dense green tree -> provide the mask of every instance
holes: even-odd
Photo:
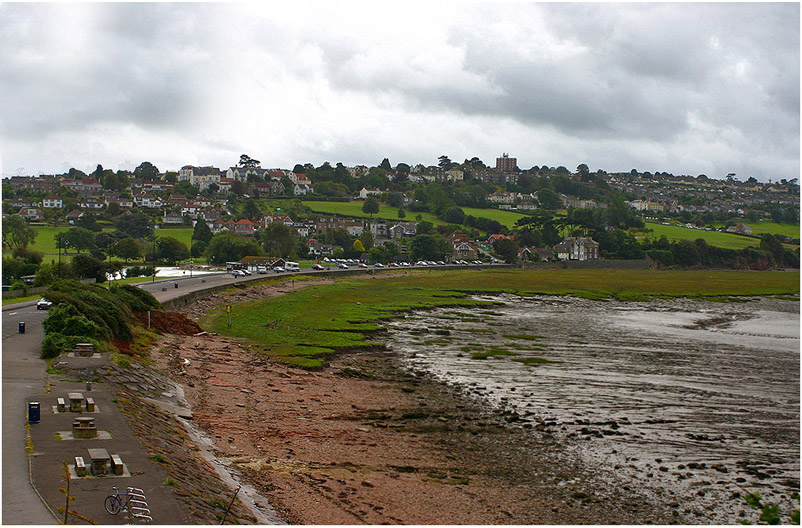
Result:
[[[36,272],[33,287],[47,286],[55,280],[59,278],[63,278],[67,279],[72,278],[72,270],[70,264],[65,261],[60,262],[62,263],[42,264]]]
[[[362,243],[364,248],[368,250],[372,248],[374,244],[374,238],[372,233],[369,229],[365,229],[360,236],[359,239]]]
[[[243,217],[253,221],[262,216],[262,214],[257,203],[253,198],[246,201],[244,205],[242,215]]]
[[[246,190],[246,186],[243,182],[239,180],[235,180],[230,186],[231,192],[237,196],[241,196],[245,194]]]
[[[562,201],[559,195],[552,190],[548,188],[544,188],[539,190],[537,194],[538,200],[543,208],[552,210],[562,208]]]
[[[69,246],[75,249],[79,253],[83,250],[90,250],[96,247],[95,242],[95,234],[91,231],[82,227],[71,227],[66,234],[66,239]]]
[[[79,254],[74,256],[70,265],[73,275],[79,279],[90,278],[95,278],[98,283],[106,282],[106,264],[102,261],[88,255]]]
[[[372,219],[372,215],[379,212],[379,202],[373,196],[369,196],[363,204],[362,208],[362,212],[369,214]]]
[[[84,228],[90,231],[97,233],[101,232],[102,230],[101,226],[97,222],[95,215],[91,213],[86,213],[75,221],[75,226]]]
[[[439,260],[441,256],[436,239],[433,235],[425,234],[419,234],[413,238],[410,244],[410,255],[413,260]]]
[[[25,219],[20,216],[12,215],[3,219],[2,226],[3,246],[11,249],[18,248],[26,248],[35,238],[37,234],[35,230],[31,227]]]
[[[783,266],[785,259],[785,249],[780,241],[772,234],[765,234],[761,237],[760,248],[769,254],[773,262],[778,266]]]
[[[390,163],[388,158],[384,158],[378,167],[387,172],[392,172],[392,167]]]
[[[111,254],[126,261],[126,263],[131,260],[135,260],[140,258],[142,254],[142,248],[140,243],[138,240],[131,237],[127,237],[120,240],[111,246],[110,251]]]
[[[615,259],[640,259],[644,258],[644,252],[639,242],[634,236],[629,234],[624,231],[617,229],[611,232],[603,231],[596,233],[593,237],[599,244],[600,255],[604,258]],[[698,261],[698,249],[694,248],[694,252],[697,256]]]
[[[117,230],[128,236],[135,238],[144,238],[152,234],[153,229],[152,224],[152,220],[143,211],[130,212],[130,211],[115,219],[114,223]]]
[[[453,224],[462,224],[464,220],[465,216],[464,211],[460,208],[455,206],[447,209],[443,214],[442,219],[447,222]]]
[[[211,239],[213,235],[207,223],[202,219],[198,219],[194,227],[192,239],[196,241],[202,241],[208,243]]]
[[[117,202],[112,202],[108,204],[105,212],[107,218],[112,219],[116,217],[121,214],[122,210],[120,206]]]
[[[159,179],[160,172],[158,168],[151,163],[147,161],[145,161],[138,166],[134,171],[134,176],[139,179],[141,179],[146,181]]]
[[[193,199],[198,195],[199,189],[197,185],[193,185],[187,180],[176,183],[173,187],[173,192],[177,194],[183,194],[189,198]],[[232,183],[232,191],[234,185]],[[239,182],[240,184],[243,182]]]
[[[426,234],[430,234],[434,232],[434,223],[427,221],[418,221],[416,228],[416,234],[419,235]]]
[[[261,254],[260,248],[254,240],[241,238],[229,233],[223,233],[214,236],[209,243],[206,249],[205,254],[211,264],[223,264],[227,262],[239,261],[246,256],[257,256]]]
[[[271,222],[267,226],[259,235],[262,245],[265,254],[270,256],[285,257],[289,257],[294,256],[297,249],[298,234],[296,230],[288,226],[281,222]]]
[[[496,254],[503,258],[507,264],[512,264],[517,260],[517,256],[519,249],[518,245],[513,239],[504,238],[496,241],[493,245],[494,250]]]
[[[199,258],[203,256],[207,246],[207,242],[201,240],[197,240],[191,245],[190,252],[190,256],[193,258]]]
[[[182,242],[172,237],[159,237],[156,243],[156,252],[157,260],[166,261],[177,265],[181,261],[189,258],[190,255],[187,246]]]

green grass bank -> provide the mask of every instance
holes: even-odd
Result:
[[[205,330],[246,339],[254,349],[284,361],[306,368],[324,367],[326,356],[343,350],[381,345],[370,340],[371,333],[382,329],[381,320],[398,316],[409,310],[451,306],[475,306],[489,304],[468,298],[469,294],[480,292],[497,293],[571,295],[600,300],[612,298],[627,301],[647,300],[653,297],[691,297],[727,301],[732,297],[778,295],[799,297],[799,272],[575,270],[468,270],[464,271],[421,271],[406,275],[390,274],[378,278],[344,279],[329,285],[311,286],[282,296],[232,305],[230,318],[224,307],[213,310],[200,321]]]

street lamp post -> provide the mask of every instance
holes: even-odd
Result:
[[[152,273],[153,271],[152,283],[155,283],[156,265],[156,236],[154,232],[153,237],[153,252],[152,259],[153,257],[153,262]]]

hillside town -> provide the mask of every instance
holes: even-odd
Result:
[[[112,256],[144,264],[206,258],[209,265],[268,254],[276,257],[314,260],[331,259],[396,264],[404,262],[515,262],[651,258],[656,266],[718,264],[756,268],[798,263],[798,238],[778,233],[767,243],[749,225],[763,221],[797,224],[799,220],[799,179],[760,182],[752,177],[742,181],[733,173],[719,180],[703,174],[692,176],[632,171],[624,173],[591,172],[585,163],[571,171],[564,167],[535,166],[523,171],[515,158],[504,152],[490,167],[476,157],[458,164],[441,155],[436,165],[392,165],[386,157],[379,165],[298,164],[291,168],[263,168],[261,162],[243,153],[238,163],[227,168],[188,165],[165,172],[145,161],[132,171],[106,169],[99,165],[89,174],[73,168],[61,175],[14,176],[3,180],[3,218],[13,227],[8,217],[20,217],[25,225],[69,228],[73,235],[62,234],[57,242],[58,251],[88,251],[99,262]],[[727,232],[754,239],[754,248],[780,244],[772,258],[723,254],[708,258],[706,245],[690,250],[676,241],[648,235],[654,225],[680,226],[686,229]],[[172,250],[146,243],[153,230],[161,230],[159,238],[169,238],[171,226],[195,230],[189,244],[174,241]],[[319,213],[305,203],[360,204],[349,212]],[[4,283],[34,277],[35,273],[4,273]],[[796,255],[784,256],[781,244],[797,244]],[[494,219],[501,212],[515,214],[513,223]],[[14,249],[15,244],[4,231],[4,248]],[[120,225],[143,225],[144,231],[120,229]],[[101,233],[101,224],[118,227],[111,234]],[[212,241],[223,236],[236,238],[226,245]],[[83,228],[97,233],[97,239],[80,235]]]

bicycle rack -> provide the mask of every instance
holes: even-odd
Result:
[[[135,519],[146,521],[144,523],[149,523],[153,521],[149,507],[143,489],[132,487],[128,487],[126,491],[129,498],[126,510],[129,522]]]

